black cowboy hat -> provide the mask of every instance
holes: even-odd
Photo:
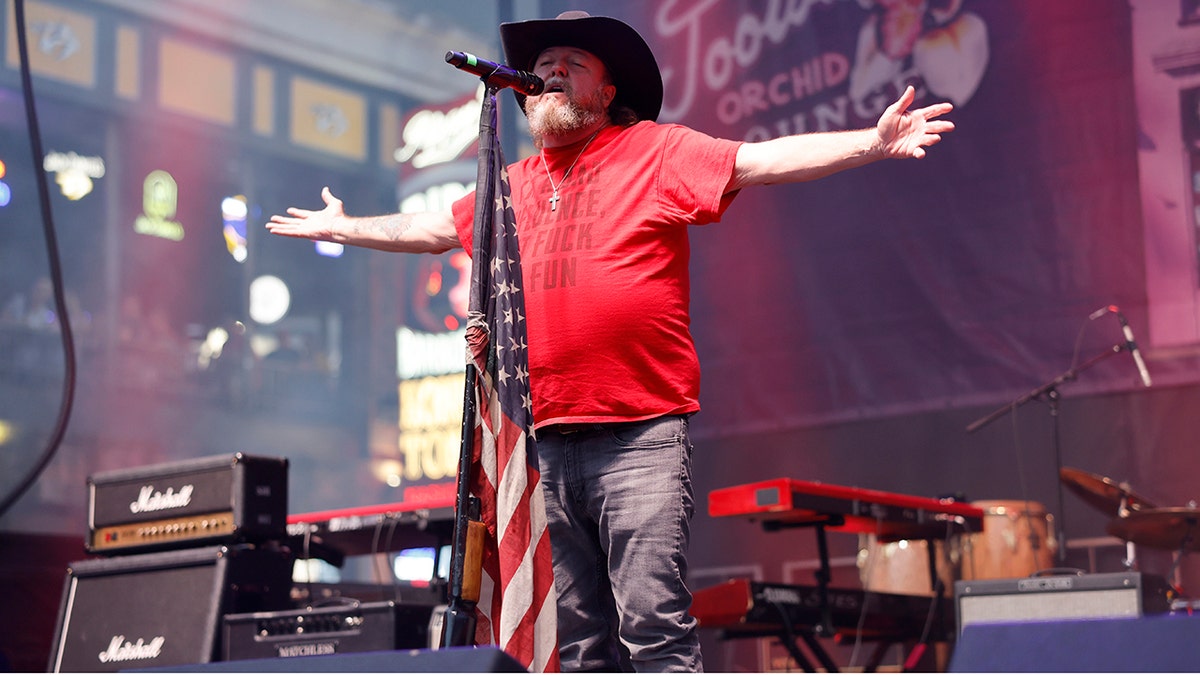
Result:
[[[626,23],[610,17],[592,16],[583,11],[567,11],[554,18],[503,23],[500,27],[500,34],[507,65],[520,70],[532,71],[536,57],[547,48],[562,46],[575,47],[592,53],[604,63],[616,88],[616,104],[631,107],[642,120],[657,120],[663,98],[663,83],[654,55],[640,34]],[[525,95],[517,94],[518,102],[523,111]]]

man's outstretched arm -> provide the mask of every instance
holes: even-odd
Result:
[[[910,86],[881,116],[875,128],[856,130],[799,134],[755,143],[745,143],[739,148],[732,177],[726,191],[731,192],[746,186],[814,180],[844,170],[887,158],[923,158],[927,148],[939,142],[942,134],[954,130],[952,121],[937,118],[953,110],[951,103],[941,103],[914,110],[908,109],[915,97],[915,90]]]
[[[322,190],[322,197],[326,205],[323,210],[313,211],[292,207],[287,209],[287,215],[273,215],[267,225],[268,232],[284,236],[333,242],[385,251],[415,253],[439,253],[461,247],[450,211],[408,214],[398,213],[380,216],[352,217],[345,214],[342,202],[327,187]]]

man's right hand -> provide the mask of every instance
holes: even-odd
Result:
[[[329,187],[323,187],[321,195],[326,205],[320,212],[291,207],[287,209],[287,216],[273,214],[267,224],[267,230],[274,234],[291,237],[325,241],[337,241],[338,223],[346,219],[342,201],[333,195]]]

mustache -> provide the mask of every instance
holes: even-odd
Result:
[[[557,90],[565,94],[569,95],[573,93],[573,89],[568,81],[561,77],[551,77],[544,81],[543,93],[549,92],[552,90]]]

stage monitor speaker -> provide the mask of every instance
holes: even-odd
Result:
[[[484,672],[529,672],[517,661],[496,647],[452,647],[434,650],[381,651],[287,658],[273,658],[218,662],[170,668],[147,668],[146,672],[219,672],[252,673],[283,672],[288,673],[323,672],[428,672],[451,673]]]
[[[1097,618],[1134,618],[1168,611],[1173,592],[1165,580],[1154,575],[1131,572],[1081,575],[1071,575],[964,581],[955,582],[956,614],[959,634],[967,626],[974,624]]]
[[[225,613],[274,610],[288,607],[293,557],[285,551],[248,545],[210,547],[82,561],[69,565],[49,666],[50,672],[101,672],[149,666],[169,666],[209,662],[218,658],[221,620]]]
[[[950,672],[1124,672],[1195,672],[1200,661],[1200,618],[1183,615],[1159,615],[1132,619],[1092,619],[967,625],[956,642],[949,668]]]

